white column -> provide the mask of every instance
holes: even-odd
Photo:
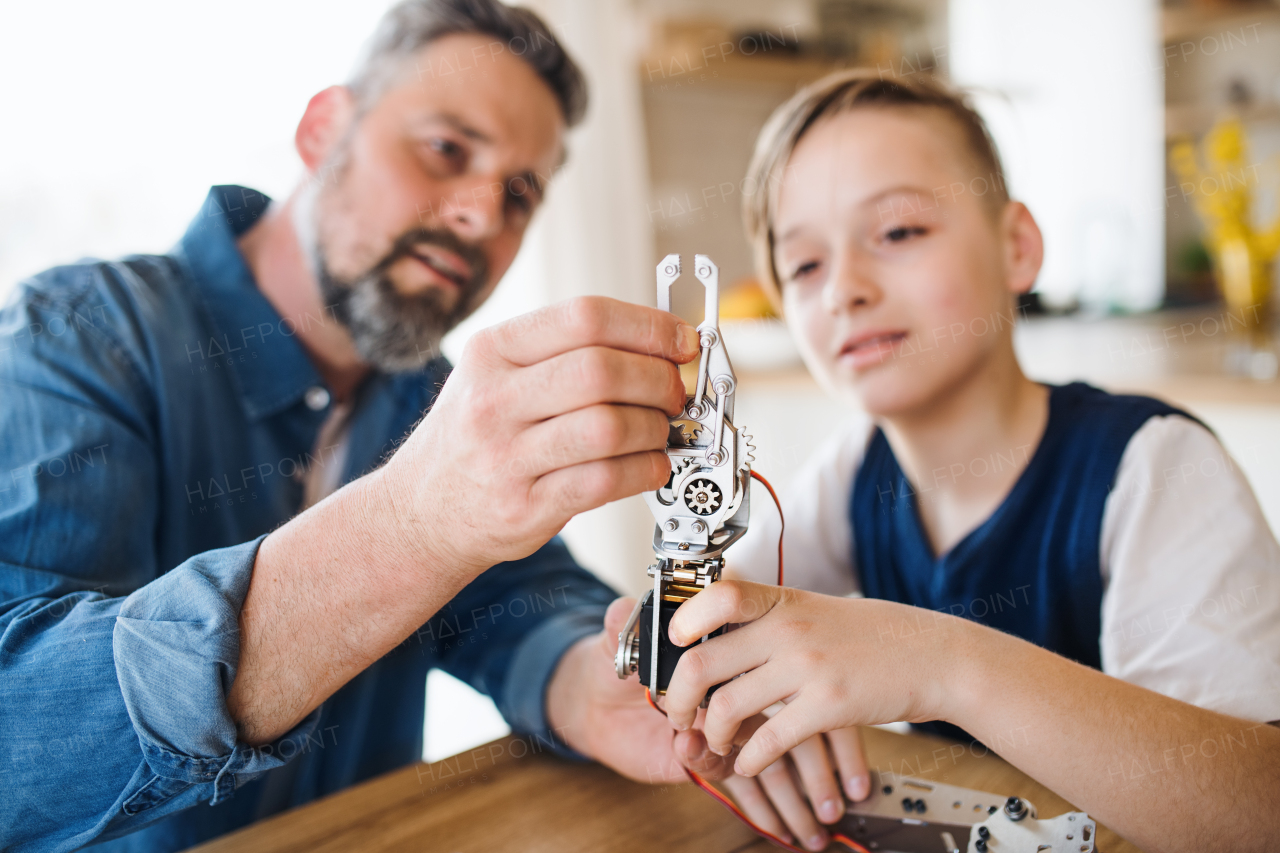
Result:
[[[952,0],[949,11],[951,74],[958,85],[984,90],[975,99],[1002,151],[1013,196],[1027,203],[1046,235],[1046,254],[1038,286],[1047,301],[1061,303],[1076,299],[1093,308],[1147,309],[1158,305],[1164,293],[1164,148],[1163,75],[1157,0],[1081,0],[1071,3],[1051,3],[1046,0]]]

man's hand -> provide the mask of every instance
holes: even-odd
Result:
[[[846,807],[843,795],[856,802],[865,799],[869,792],[869,777],[858,728],[852,727],[815,735],[794,748],[754,777],[728,775],[722,783],[744,813],[760,828],[791,843],[794,836],[809,850],[819,851],[827,847],[831,839],[823,824],[833,824],[845,815]],[[762,716],[744,722],[734,740],[737,745],[743,742],[765,721]],[[725,758],[736,758],[737,746]]]
[[[721,757],[709,752],[699,731],[675,732],[665,716],[648,705],[644,688],[636,678],[618,679],[614,666],[618,635],[635,603],[630,597],[614,600],[607,612],[603,632],[582,639],[564,655],[547,690],[547,713],[553,729],[574,749],[639,782],[659,784],[687,782],[683,767],[687,767],[712,780],[723,778],[731,773],[732,756]]]
[[[602,298],[582,298],[533,313],[476,334],[430,412],[385,466],[341,489],[269,535],[259,549],[240,621],[240,661],[227,703],[246,743],[265,743],[284,733],[345,683],[406,638],[483,571],[496,563],[530,555],[556,534],[573,515],[616,499],[661,486],[669,476],[667,417],[683,407],[686,396],[676,366],[699,353],[697,332],[670,313]]]
[[[473,337],[430,412],[387,466],[399,473],[401,525],[407,534],[447,549],[446,560],[480,571],[495,563],[527,556],[556,534],[572,516],[608,502],[661,486],[671,474],[665,451],[669,416],[680,412],[686,397],[677,367],[699,353],[698,332],[669,313],[601,297],[587,297],[568,301],[480,332]]]

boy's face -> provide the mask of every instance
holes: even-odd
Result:
[[[774,223],[776,265],[788,321],[811,371],[834,392],[851,392],[871,415],[905,414],[939,400],[982,373],[992,359],[1011,358],[1012,289],[1025,289],[1030,284],[1012,281],[1007,269],[1007,215],[992,212],[992,175],[982,173],[966,154],[959,131],[947,116],[930,109],[865,107],[820,120],[799,142],[785,170]]]

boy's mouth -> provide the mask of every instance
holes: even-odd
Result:
[[[860,334],[847,339],[838,353],[838,359],[857,369],[879,364],[891,356],[907,337],[907,331],[891,331],[877,330]]]

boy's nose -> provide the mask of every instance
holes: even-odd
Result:
[[[822,301],[824,310],[832,314],[872,305],[879,301],[883,292],[866,271],[853,264],[841,264],[833,269],[823,290]]]

